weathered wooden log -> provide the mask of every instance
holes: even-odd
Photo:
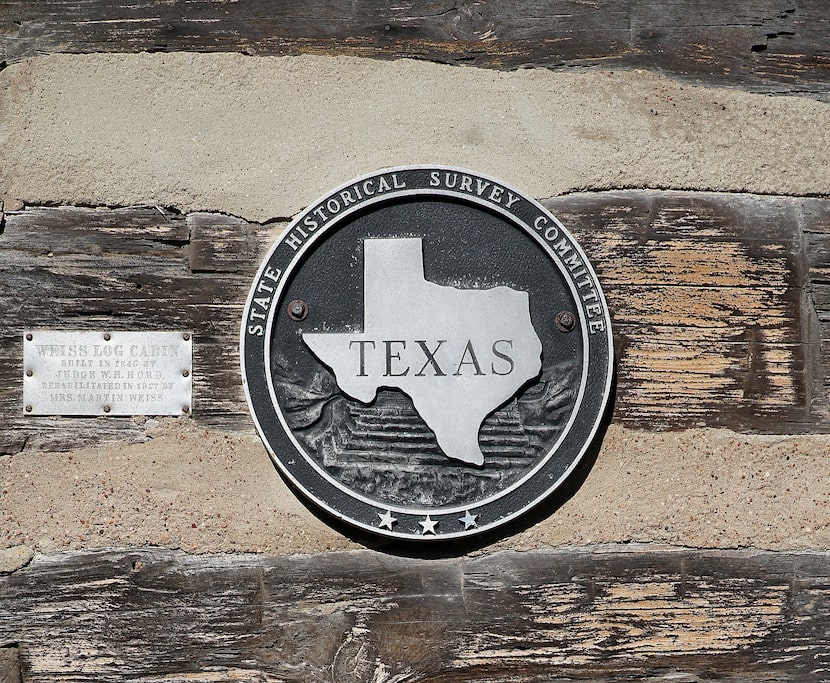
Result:
[[[767,0],[757,3],[700,0],[690,3],[559,0],[547,3],[489,0],[473,2],[407,1],[392,4],[376,1],[319,0],[304,3],[246,0],[230,3],[201,0],[161,3],[145,0],[111,2],[103,0],[1,0],[0,5],[0,62],[13,62],[28,57],[52,52],[235,51],[264,55],[335,54],[390,58],[404,57],[504,69],[538,66],[553,68],[589,67],[654,69],[697,82],[728,85],[764,92],[803,94],[826,100],[830,97],[830,64],[825,5],[819,0]]]
[[[598,272],[612,310],[618,359],[615,420],[623,425],[657,430],[695,426],[722,426],[741,431],[793,433],[830,430],[828,399],[830,384],[830,200],[705,193],[626,191],[572,195],[545,202],[582,243]],[[5,230],[0,237],[0,295],[6,303],[0,358],[0,452],[16,452],[24,447],[57,450],[104,439],[145,439],[142,425],[128,418],[43,418],[24,416],[22,402],[22,333],[25,328],[76,329],[186,329],[194,331],[194,418],[204,426],[251,430],[238,367],[238,332],[243,302],[263,253],[274,236],[273,228],[218,214],[178,215],[152,207],[105,209],[42,207],[7,213]]]
[[[827,670],[830,609],[830,571],[826,552],[791,554],[744,551],[654,551],[630,545],[517,553],[505,552],[477,558],[415,559],[364,551],[281,558],[236,555],[192,556],[169,550],[90,551],[37,557],[29,567],[0,578],[0,644],[17,643],[25,681],[257,681],[363,683],[383,681],[446,683],[571,680],[673,680],[800,681],[824,679]]]
[[[612,311],[619,364],[616,419],[628,426],[660,429],[679,426],[724,426],[732,429],[782,433],[827,429],[829,413],[828,339],[827,263],[830,250],[830,201],[708,193],[630,191],[577,194],[544,202],[574,233],[596,265]]]
[[[0,294],[7,304],[0,348],[3,366],[0,395],[0,452],[14,452],[24,447],[59,450],[104,439],[144,439],[144,427],[128,418],[32,418],[23,416],[21,385],[22,373],[22,335],[24,328],[71,329],[186,329],[196,331],[194,351],[195,412],[203,424],[247,430],[249,424],[239,373],[237,339],[243,303],[261,251],[257,236],[269,234],[263,227],[218,214],[182,216],[153,207],[110,210],[60,207],[31,209],[6,215],[5,231],[0,236]]]

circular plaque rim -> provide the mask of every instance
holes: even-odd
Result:
[[[436,541],[465,538],[491,531],[512,521],[538,505],[564,484],[583,459],[599,431],[610,397],[614,364],[613,341],[609,311],[599,280],[582,248],[558,219],[539,202],[496,178],[466,169],[442,165],[409,165],[380,169],[352,179],[322,195],[297,214],[266,254],[255,276],[246,301],[240,333],[240,361],[246,400],[258,433],[280,473],[308,500],[337,519],[364,531],[390,538],[423,541]],[[503,489],[469,505],[458,504],[431,508],[381,503],[343,485],[325,471],[307,455],[287,424],[274,390],[270,366],[271,342],[275,319],[284,307],[282,296],[293,272],[302,267],[306,253],[352,214],[372,206],[418,196],[439,196],[474,205],[481,210],[495,211],[505,221],[530,236],[565,280],[576,309],[584,349],[579,391],[567,423],[553,444],[521,478]],[[536,229],[509,209],[474,194],[437,187],[397,187],[358,202],[337,214],[305,237],[305,241],[285,259],[279,259],[278,251],[297,227],[302,233],[303,220],[331,200],[340,198],[340,193],[365,182],[414,172],[429,176],[433,172],[462,174],[494,184],[527,204],[536,216]],[[602,330],[589,335],[586,312],[575,281],[538,225],[542,220],[544,228],[555,228],[556,232],[579,257],[602,309]],[[552,459],[567,442],[583,409],[588,411],[588,426],[582,428],[568,466],[550,483],[538,484]],[[248,330],[252,320],[252,307],[258,293],[258,286],[269,269],[280,273],[274,281],[263,334],[255,339]],[[523,488],[530,489],[529,495],[519,496],[518,506],[480,524],[476,523],[482,512],[503,503],[509,496],[520,494]],[[406,515],[413,531],[402,531],[380,525],[384,515]],[[591,367],[601,371],[598,401],[587,392]],[[464,529],[446,531],[439,524],[447,518],[464,524]],[[299,471],[310,469],[313,473],[311,481]],[[456,517],[461,512],[472,524]],[[414,523],[413,519],[426,521],[428,525]],[[307,467],[296,464],[299,458],[306,463]],[[338,490],[342,495],[324,496]]]

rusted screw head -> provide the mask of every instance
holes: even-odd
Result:
[[[574,329],[576,322],[576,316],[572,313],[568,311],[560,311],[555,318],[555,322],[557,329],[561,332],[566,333],[570,332]]]
[[[290,302],[287,307],[287,313],[290,319],[297,321],[302,321],[308,316],[308,305],[302,300],[297,299]]]

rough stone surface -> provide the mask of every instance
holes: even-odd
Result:
[[[0,545],[26,543],[40,551],[114,546],[159,545],[199,552],[236,551],[263,551],[296,552],[351,547],[350,543],[313,517],[281,481],[259,439],[198,430],[190,419],[161,421],[149,443],[128,445],[117,443],[66,453],[34,453],[0,458]]]
[[[0,648],[0,683],[20,683],[21,679],[19,653],[17,646],[4,646]]]
[[[201,430],[187,419],[161,421],[151,442],[129,445],[113,444],[67,453],[25,453],[0,459],[0,546],[26,545],[40,552],[107,546],[158,545],[196,552],[248,551],[274,553],[320,552],[360,547],[314,517],[282,482],[258,438]],[[830,479],[830,436],[785,437],[740,435],[723,430],[690,430],[672,433],[651,433],[612,426],[588,478],[573,498],[543,520],[491,547],[520,549],[616,542],[634,542],[717,548],[754,547],[784,550],[830,548],[830,490],[823,484]]]
[[[186,210],[220,210],[256,220],[290,216],[321,194],[356,175],[391,165],[442,163],[463,166],[501,178],[539,199],[575,190],[644,187],[792,194],[830,193],[830,105],[803,98],[773,97],[689,86],[646,72],[554,73],[543,69],[506,72],[464,69],[406,60],[391,62],[329,57],[253,58],[235,54],[172,54],[50,55],[10,66],[0,74],[0,194],[34,203],[79,203],[93,205],[161,204]]]
[[[0,573],[8,573],[13,572],[27,564],[32,558],[34,553],[32,549],[25,545],[17,545],[4,548],[0,550]]]

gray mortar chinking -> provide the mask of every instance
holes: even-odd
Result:
[[[498,180],[462,169],[429,166],[387,169],[352,180],[314,202],[296,218],[262,262],[245,307],[241,333],[242,372],[252,418],[278,469],[312,502],[351,525],[385,536],[421,540],[455,538],[493,529],[527,511],[559,487],[582,458],[595,435],[609,397],[613,360],[610,318],[598,280],[583,252],[563,226],[541,205]],[[571,313],[577,322],[570,330],[555,321],[560,313]]]

